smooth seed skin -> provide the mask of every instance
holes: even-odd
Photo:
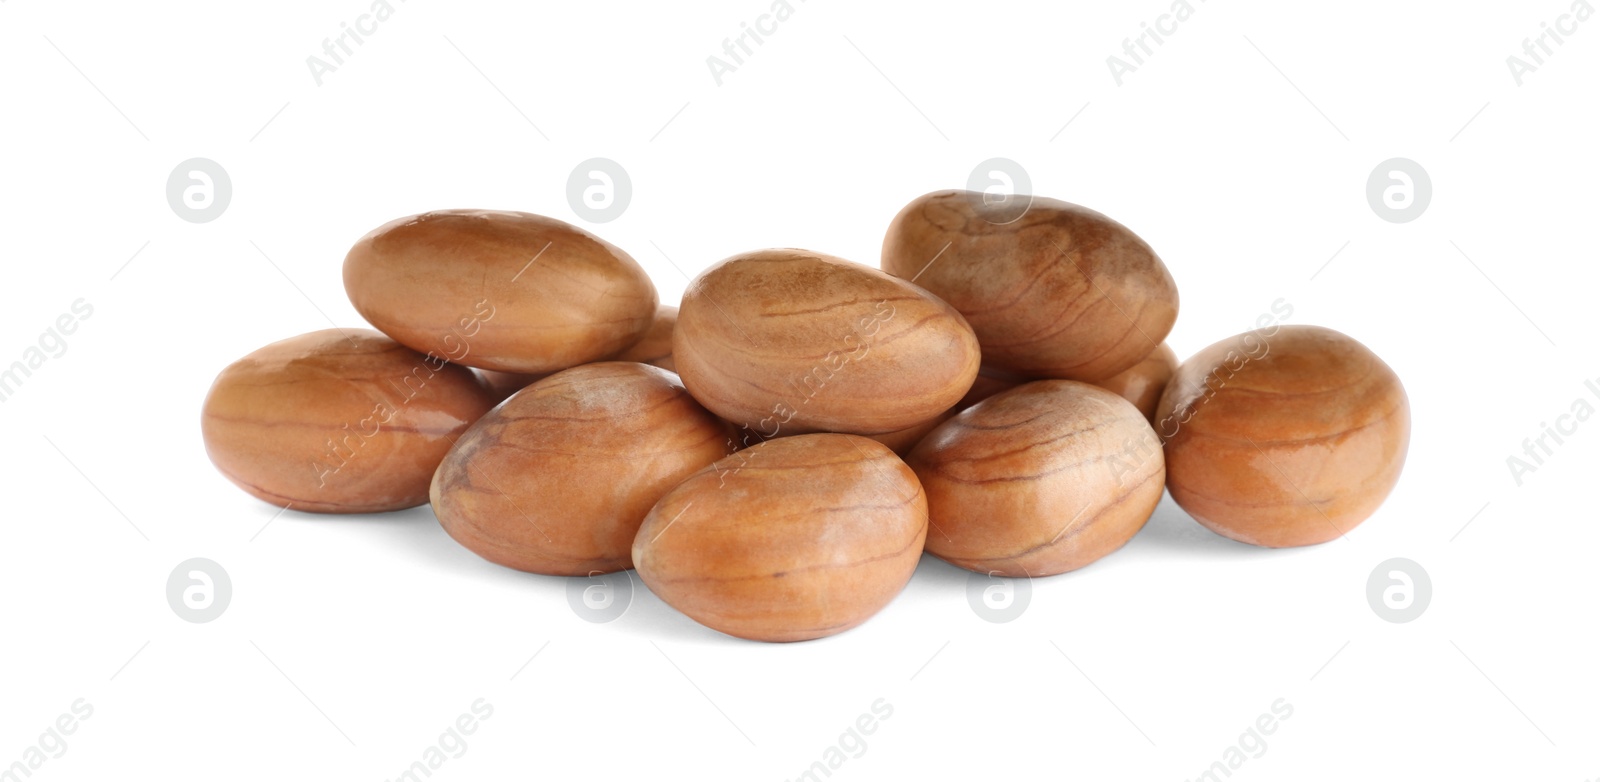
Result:
[[[1234,540],[1266,547],[1304,546],[1330,541],[1356,527],[1380,506],[1399,479],[1409,442],[1410,419],[1407,395],[1393,370],[1361,343],[1334,330],[1314,326],[1292,325],[1238,335],[1205,348],[1180,366],[1158,407],[1156,428],[1165,442],[1168,487],[1175,501],[1204,526]]]
[[[904,457],[929,433],[958,412],[957,408],[953,407],[929,420],[904,429],[882,434],[870,435],[870,438],[888,447],[898,456]]]
[[[957,412],[964,410],[991,396],[1025,383],[1028,379],[1019,377],[985,366],[981,366],[973,384],[956,406]]]
[[[633,362],[600,362],[558,372],[517,392],[462,435],[432,479],[431,498],[439,522],[453,539],[491,562],[524,571],[552,575],[579,576],[629,569],[634,535],[652,505],[681,480],[727,453],[730,430],[689,396],[673,372]]]
[[[681,483],[652,509],[634,541],[633,556],[640,577],[656,595],[697,622],[734,637],[771,642],[801,641],[832,635],[857,626],[888,604],[904,587],[917,567],[927,532],[926,500],[914,473],[883,444],[848,434],[810,434],[767,441],[724,458]]]
[[[493,395],[497,404],[523,388],[549,375],[545,374],[526,374],[501,372],[480,369],[475,371],[485,382]]]
[[[613,356],[637,342],[652,322],[658,302],[654,286],[642,268],[624,251],[584,230],[555,219],[527,213],[484,210],[442,210],[398,219],[373,230],[354,244],[344,263],[344,285],[354,307],[375,327],[405,345],[470,367],[523,374],[548,373]]]
[[[610,360],[643,363],[674,371],[671,355],[671,336],[677,313],[677,306],[660,305],[650,327],[639,341]],[[480,369],[476,371],[487,383],[496,396],[497,401],[503,400],[519,390],[554,373],[523,374]]]
[[[616,361],[629,361],[648,364],[672,371],[676,371],[672,356],[672,338],[678,315],[678,307],[669,305],[660,305],[649,328],[638,342],[615,357]]]
[[[1165,471],[1159,442],[1145,419],[1131,403],[1104,389],[1076,381],[1048,380],[1028,383],[988,398],[941,425],[921,441],[906,459],[927,491],[931,527],[926,550],[958,566],[981,573],[1013,577],[1036,577],[1062,573],[1086,566],[1121,547],[1143,527],[1162,496]]]
[[[494,405],[493,395],[471,370],[426,357],[372,330],[331,329],[306,334],[265,346],[225,368],[215,380],[203,405],[201,428],[208,455],[220,471],[234,483],[263,501],[301,511],[329,513],[368,513],[403,509],[426,503],[431,476],[455,439]]]
[[[961,311],[980,340],[985,365],[1026,376],[1094,381],[1109,378],[1137,364],[1170,332],[1178,313],[1178,292],[1172,276],[1151,248],[1129,229],[1097,212],[1059,200],[1035,197],[1024,215],[1002,225],[989,220],[1010,220],[1000,206],[984,207],[982,195],[965,191],[939,191],[914,199],[892,221],[883,244],[881,267],[899,278],[910,279]]]
[[[702,273],[685,292],[673,338],[673,358],[686,386],[708,409],[763,438],[820,431],[876,435],[910,427],[936,416],[956,403],[970,387],[978,369],[978,342],[960,313],[920,288],[866,266],[806,250],[773,249],[732,256]]]
[[[1175,353],[1164,341],[1159,347],[1134,366],[1108,379],[1097,382],[1094,384],[1113,392],[1134,404],[1153,426],[1161,396],[1176,371],[1179,364]]]

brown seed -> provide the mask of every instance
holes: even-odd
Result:
[[[956,403],[972,383],[978,368],[978,343],[959,313],[924,290],[871,268],[826,255],[793,249],[774,249],[732,256],[699,275],[684,295],[674,336],[673,357],[686,386],[708,409],[762,437],[821,431],[878,434],[904,429],[936,416]]]
[[[333,329],[314,332],[268,345],[223,369],[214,382],[203,405],[202,432],[208,454],[220,471],[241,488],[266,502],[303,511],[335,513],[365,513],[409,508],[427,502],[429,481],[454,440],[495,403],[491,393],[469,369],[429,358],[368,329]]]
[[[814,434],[767,441],[718,461],[669,492],[651,511],[634,542],[633,556],[640,576],[655,594],[699,623],[737,637],[765,641],[800,641],[831,635],[857,626],[888,604],[905,586],[918,564],[927,530],[925,498],[913,472],[882,444],[847,434]]]
[[[914,281],[964,314],[981,343],[984,364],[1023,375],[1094,381],[1110,377],[1135,365],[1166,337],[1178,314],[1178,292],[1170,273],[1149,246],[1130,230],[1098,212],[1061,201],[1036,197],[1021,217],[1006,212],[1006,205],[986,205],[983,194],[964,191],[939,191],[914,199],[893,219],[884,241],[881,266],[887,272]]]
[[[444,210],[398,219],[371,231],[354,245],[344,263],[344,285],[355,308],[378,329],[409,347],[469,366],[513,373],[543,374],[613,356],[637,342],[651,323],[657,306],[656,292],[646,273],[626,252],[581,229],[555,219],[527,213],[480,210]]]
[[[672,337],[678,314],[678,307],[667,305],[659,305],[651,325],[641,340],[618,355],[614,360],[644,363],[675,371],[672,353]]]
[[[432,484],[432,505],[444,529],[457,541],[489,561],[519,570],[554,575],[589,575],[628,569],[635,532],[653,504],[681,480],[727,453],[730,430],[689,396],[675,375],[665,370],[632,362],[600,362],[558,372],[519,391],[466,432],[440,466]]]
[[[1130,401],[1153,424],[1162,393],[1175,372],[1179,363],[1173,350],[1164,341],[1160,346],[1137,364],[1121,373],[1105,380],[1094,382],[1097,386],[1107,389]]]
[[[872,439],[887,446],[899,456],[904,457],[929,433],[958,412],[958,406],[949,409],[929,420],[898,431],[868,436]]]
[[[955,407],[958,412],[1003,391],[1008,390],[1028,381],[1026,379],[985,366],[980,366],[979,372],[971,387]]]
[[[483,379],[493,394],[496,401],[501,401],[536,381],[548,376],[548,374],[530,374],[499,372],[492,370],[475,370]]]
[[[1080,568],[1118,549],[1143,527],[1162,496],[1164,473],[1161,447],[1149,425],[1131,403],[1104,389],[1072,380],[1034,381],[988,398],[951,419],[924,438],[907,458],[927,492],[931,527],[926,550],[958,566],[981,573],[1014,577],[1051,575]]]
[[[644,363],[674,371],[671,355],[671,336],[677,313],[677,306],[660,305],[651,326],[640,341],[610,360]],[[477,370],[500,400],[553,373],[530,374],[501,372],[492,370]]]
[[[1356,340],[1325,327],[1291,325],[1237,335],[1202,350],[1179,367],[1158,408],[1156,428],[1165,442],[1169,489],[1175,501],[1203,525],[1228,538],[1269,548],[1323,543],[1354,529],[1380,506],[1398,480],[1408,447],[1410,428],[1408,399],[1398,377],[1381,359]]]

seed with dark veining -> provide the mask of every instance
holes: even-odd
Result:
[[[209,456],[224,476],[263,501],[303,511],[354,513],[396,510],[426,503],[431,476],[454,440],[495,403],[491,393],[471,370],[419,354],[374,331],[359,329],[329,329],[287,339],[259,349],[223,370],[216,379],[203,406],[202,431]]]
[[[769,440],[721,459],[671,490],[650,512],[634,541],[633,558],[642,579],[657,596],[698,622],[730,635],[761,641],[801,641],[839,633],[866,621],[902,590],[916,568],[927,532],[926,500],[913,472],[886,447],[867,438],[843,434],[813,434]]]
[[[984,364],[1021,375],[1094,381],[1105,379],[1133,366],[1157,347],[1172,328],[1178,312],[1178,290],[1169,272],[1153,250],[1128,228],[1088,208],[1036,196],[1022,216],[1005,213],[1009,204],[989,204],[983,194],[942,190],[916,198],[893,219],[883,243],[881,266],[887,272],[915,282],[952,305],[966,317],[982,346]]]
[[[658,303],[655,288],[644,270],[623,250],[577,227],[555,219],[528,213],[485,210],[441,210],[394,220],[364,235],[349,251],[343,268],[345,288],[354,307],[376,328],[412,348],[468,366],[512,373],[541,374],[612,357],[637,342],[651,323]]]
[[[639,362],[653,365],[676,372],[672,354],[672,338],[677,320],[679,308],[671,305],[660,305],[649,328],[641,339],[631,347],[616,356],[614,360]]]
[[[978,345],[970,327],[957,311],[922,289],[872,268],[820,253],[791,249],[772,249],[732,256],[702,273],[684,294],[673,340],[673,360],[688,389],[709,409],[745,430],[750,442],[775,436],[822,431],[880,435],[920,424],[952,407],[970,387],[978,369]]]
[[[1134,366],[1110,378],[1093,383],[1129,400],[1153,424],[1158,404],[1165,388],[1177,369],[1178,363],[1175,352],[1164,342],[1158,348]]]
[[[1162,495],[1164,471],[1161,447],[1147,421],[1131,403],[1104,389],[1074,381],[1050,380],[1028,383],[987,398],[933,430],[906,458],[927,491],[931,526],[927,551],[957,565],[977,572],[1014,577],[1050,575],[1080,568],[1121,547],[1145,524]]]
[[[727,453],[732,437],[727,425],[698,405],[671,371],[633,362],[600,362],[555,373],[517,392],[466,432],[440,466],[432,485],[433,508],[443,527],[457,541],[491,562],[526,571],[555,575],[586,575],[628,569],[635,532],[653,504],[679,481]]]
[[[1296,324],[1242,334],[1207,347],[1183,363],[1166,389],[1156,415],[1156,428],[1165,443],[1168,487],[1175,501],[1207,528],[1238,541],[1271,547],[1299,546],[1331,541],[1363,522],[1381,505],[1399,479],[1409,443],[1410,421],[1408,398],[1395,372],[1362,343],[1331,329]]]

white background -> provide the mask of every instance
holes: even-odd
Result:
[[[894,711],[834,778],[1195,778],[1281,697],[1295,709],[1235,779],[1441,778],[1583,780],[1599,777],[1594,485],[1600,418],[1586,423],[1518,487],[1505,463],[1600,377],[1594,326],[1598,20],[1590,19],[1518,87],[1505,62],[1570,2],[1293,4],[1208,0],[1120,87],[1105,62],[1169,3],[805,3],[720,87],[705,60],[768,8],[767,0],[680,4],[406,2],[320,87],[305,62],[369,3],[64,3],[0,2],[1,364],[10,364],[80,297],[95,309],[67,345],[0,406],[8,512],[0,528],[0,764],[16,762],[78,697],[95,709],[32,779],[394,779],[479,697],[495,712],[433,778],[794,779],[881,697]],[[1254,549],[1207,533],[1167,500],[1127,548],[1075,574],[1034,581],[1029,609],[1011,624],[987,624],[968,607],[965,572],[926,558],[906,592],[870,623],[836,638],[795,645],[748,644],[703,629],[639,588],[626,616],[590,625],[568,609],[564,581],[495,568],[451,542],[426,508],[373,517],[282,516],[228,484],[206,461],[197,424],[214,373],[257,346],[309,330],[362,324],[343,293],[339,266],[352,241],[384,220],[434,208],[481,207],[535,211],[582,224],[634,254],[671,304],[698,270],[737,251],[795,245],[876,264],[883,230],[902,203],[928,190],[963,186],[978,161],[1001,155],[1023,164],[1037,193],[1089,205],[1134,228],[1160,252],[1180,285],[1183,311],[1169,340],[1181,357],[1250,326],[1279,297],[1293,304],[1292,322],[1336,327],[1369,345],[1404,378],[1415,418],[1409,463],[1389,502],[1346,540],[1289,552]],[[168,572],[196,555],[219,561],[233,577],[233,604],[211,624],[181,622],[164,599]],[[1433,603],[1411,624],[1383,622],[1367,604],[1366,578],[1381,560],[1413,558],[1432,575]],[[568,173],[596,155],[627,167],[635,197],[616,222],[583,224],[565,199]],[[232,175],[233,201],[217,221],[180,221],[164,196],[168,173],[190,157],[213,158]],[[1427,168],[1435,195],[1418,221],[1380,221],[1364,195],[1373,167],[1398,155]]]

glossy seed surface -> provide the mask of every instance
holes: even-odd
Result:
[[[989,203],[983,193],[939,191],[914,199],[893,220],[884,239],[881,262],[883,270],[921,286],[962,312],[982,345],[984,364],[1020,375],[1093,381],[1105,379],[1130,368],[1154,350],[1174,325],[1178,310],[1178,291],[1169,271],[1148,244],[1126,227],[1093,210],[1054,199],[1034,197],[1028,209],[1018,217],[1002,205]]]
[[[725,424],[695,403],[672,372],[633,362],[600,362],[558,372],[517,392],[464,433],[434,475],[431,496],[436,517],[450,536],[487,560],[519,570],[554,575],[588,575],[629,569],[634,536],[650,507],[681,480],[727,453],[730,434]]]
[[[1183,363],[1166,390],[1157,413],[1156,428],[1165,442],[1169,489],[1175,501],[1203,525],[1232,539],[1267,547],[1301,546],[1329,541],[1355,528],[1378,508],[1398,481],[1409,443],[1410,419],[1408,399],[1397,375],[1366,346],[1332,329],[1294,324],[1243,334],[1211,345]]]
[[[684,294],[673,339],[673,360],[689,391],[715,413],[762,438],[818,431],[881,434],[920,424],[953,406],[970,387],[978,369],[978,344],[973,332],[958,312],[920,288],[866,266],[806,250],[778,249],[741,254],[720,262],[699,276]]]
[[[727,634],[761,641],[800,641],[831,635],[857,626],[888,604],[903,588],[917,567],[927,530],[925,498],[914,473],[886,447],[870,439],[846,434],[812,434],[770,440],[726,457],[684,481],[653,508],[635,539],[633,556],[641,578],[655,594],[696,621]]]
[[[397,510],[427,502],[429,481],[454,440],[493,405],[495,399],[483,382],[468,369],[422,355],[378,333],[362,329],[328,329],[284,340],[257,350],[220,372],[204,401],[201,425],[208,456],[223,474],[246,491],[267,502],[297,510],[332,513],[358,513]]]
[[[1161,497],[1165,475],[1161,447],[1148,423],[1132,404],[1104,389],[1075,381],[1051,380],[1028,383],[987,398],[941,425],[921,441],[906,459],[927,491],[931,530],[927,543],[928,552],[975,572],[1014,577],[1047,576],[1080,568],[1118,549],[1143,527]]]
[[[576,226],[537,214],[487,210],[442,210],[401,218],[376,228],[356,242],[346,257],[343,273],[346,291],[353,305],[374,327],[411,348],[467,366],[512,373],[540,374],[609,358],[638,342],[653,321],[658,303],[655,288],[643,269],[623,250]]]

